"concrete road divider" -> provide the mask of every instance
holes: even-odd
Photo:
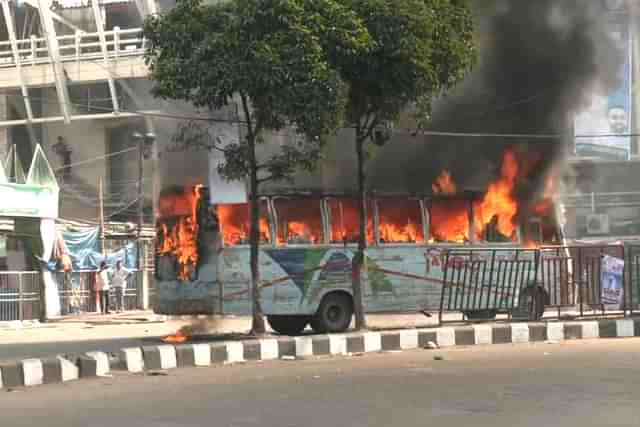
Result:
[[[34,386],[109,375],[111,367],[133,373],[189,367],[202,367],[217,365],[281,359],[291,360],[319,356],[347,356],[355,354],[430,348],[499,344],[513,344],[550,341],[559,342],[564,340],[627,337],[640,336],[640,318],[587,321],[513,323],[469,325],[437,328],[355,332],[329,335],[312,335],[296,337],[277,337],[208,343],[167,344],[120,349],[114,356],[98,351],[75,356],[0,362],[0,388],[7,389],[24,386]]]

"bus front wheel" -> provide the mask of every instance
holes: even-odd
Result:
[[[310,318],[307,316],[281,315],[267,315],[267,320],[271,328],[276,332],[282,335],[299,335],[305,328],[309,322]]]
[[[345,331],[350,325],[353,313],[353,304],[351,298],[348,294],[340,293],[331,293],[324,296],[316,313],[311,320],[311,326],[316,333],[333,333]]]

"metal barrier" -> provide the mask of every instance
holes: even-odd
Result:
[[[579,307],[580,317],[599,309],[600,314],[606,314],[607,309],[602,303],[601,297],[602,293],[601,270],[603,256],[607,255],[627,261],[625,247],[621,245],[607,245],[601,246],[591,245],[579,246],[545,247],[540,249],[541,255],[539,284],[545,289],[549,300],[547,306],[557,308],[557,315],[561,316],[561,308],[572,307]],[[628,271],[625,271],[623,286],[625,298],[621,310],[626,312],[630,307],[626,297],[633,295],[633,291],[630,286]]]
[[[494,319],[497,312],[507,313],[510,319],[517,311],[518,316],[533,319],[553,313],[545,313],[545,308],[555,308],[557,317],[570,314],[571,309],[575,310],[575,316],[600,316],[633,313],[639,302],[640,290],[640,246],[626,245],[585,245],[579,246],[544,247],[536,249],[488,249],[450,250],[445,255],[444,284],[442,290],[439,315],[441,322],[443,311],[463,312],[469,320]],[[624,261],[625,265],[622,277],[622,305],[608,305],[603,304],[602,259],[607,255]]]
[[[40,314],[41,302],[41,291],[42,277],[40,272],[0,272],[0,321],[29,320],[38,319]]]
[[[487,249],[469,250],[450,250],[445,253],[444,283],[442,287],[439,316],[441,323],[444,312],[457,311],[463,312],[468,318],[485,316],[492,317],[490,313],[505,312],[510,313],[519,305],[519,297],[525,288],[534,282],[537,275],[537,264],[538,254],[536,250],[522,249]]]

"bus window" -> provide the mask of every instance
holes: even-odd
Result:
[[[331,243],[357,243],[359,234],[359,214],[358,201],[354,199],[340,198],[332,198],[327,201],[331,219]],[[372,244],[374,242],[372,217],[373,207],[369,202],[368,213],[368,218],[366,231],[368,243]]]
[[[323,229],[320,199],[289,199],[279,198],[274,200],[274,204],[277,217],[277,240],[278,244],[319,244],[323,243]]]
[[[217,211],[225,245],[229,246],[249,244],[249,233],[250,227],[249,208],[249,204],[222,204],[217,206]],[[260,231],[260,239],[262,243],[271,243],[269,227],[267,201],[261,201],[260,206],[260,219],[259,223]]]
[[[422,215],[419,201],[407,199],[377,199],[379,222],[379,229],[380,243],[409,243],[424,242],[424,232],[422,222]]]
[[[430,242],[437,243],[463,243],[469,240],[469,231],[470,227],[469,218],[469,202],[465,200],[447,199],[449,200],[433,200],[429,209],[430,217],[430,223],[429,227],[430,233]]]

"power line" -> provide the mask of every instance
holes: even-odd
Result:
[[[472,132],[446,131],[438,131],[424,130],[416,131],[415,129],[397,128],[397,129],[408,133],[432,136],[463,137],[486,137],[512,139],[563,139],[568,136],[560,133],[538,134],[522,133],[524,134],[510,133]],[[215,123],[244,124],[248,122],[237,119],[222,119],[209,117],[182,115],[138,110],[121,109],[120,112],[128,113],[138,115],[144,117],[153,117],[187,121],[199,121]],[[635,137],[640,136],[640,133],[627,133],[623,134],[582,134],[574,135],[571,137],[584,139],[591,138],[595,139],[599,138],[614,137]],[[112,108],[95,106],[91,106],[90,110],[114,113]],[[30,96],[29,99],[54,104],[60,104],[60,102],[43,98]],[[529,102],[541,94],[532,96],[528,99],[517,101],[513,104]],[[76,106],[84,106],[84,104],[68,102],[65,105]],[[22,96],[15,94],[5,94],[9,96],[22,98]],[[354,126],[345,126],[344,128],[354,128]],[[123,151],[132,150],[136,150],[136,148],[131,148]],[[113,118],[117,118],[116,114]]]
[[[102,160],[122,154],[133,151],[137,151],[137,147],[132,147],[116,152],[110,153],[106,155],[96,157],[87,159],[56,168],[55,167],[54,171],[58,171],[76,166],[94,162],[97,161]]]
[[[127,205],[120,209],[115,212],[112,213],[105,218],[106,219],[110,219],[115,216],[126,211],[127,210],[134,204],[138,202],[139,198],[136,197],[136,198],[129,203]]]

